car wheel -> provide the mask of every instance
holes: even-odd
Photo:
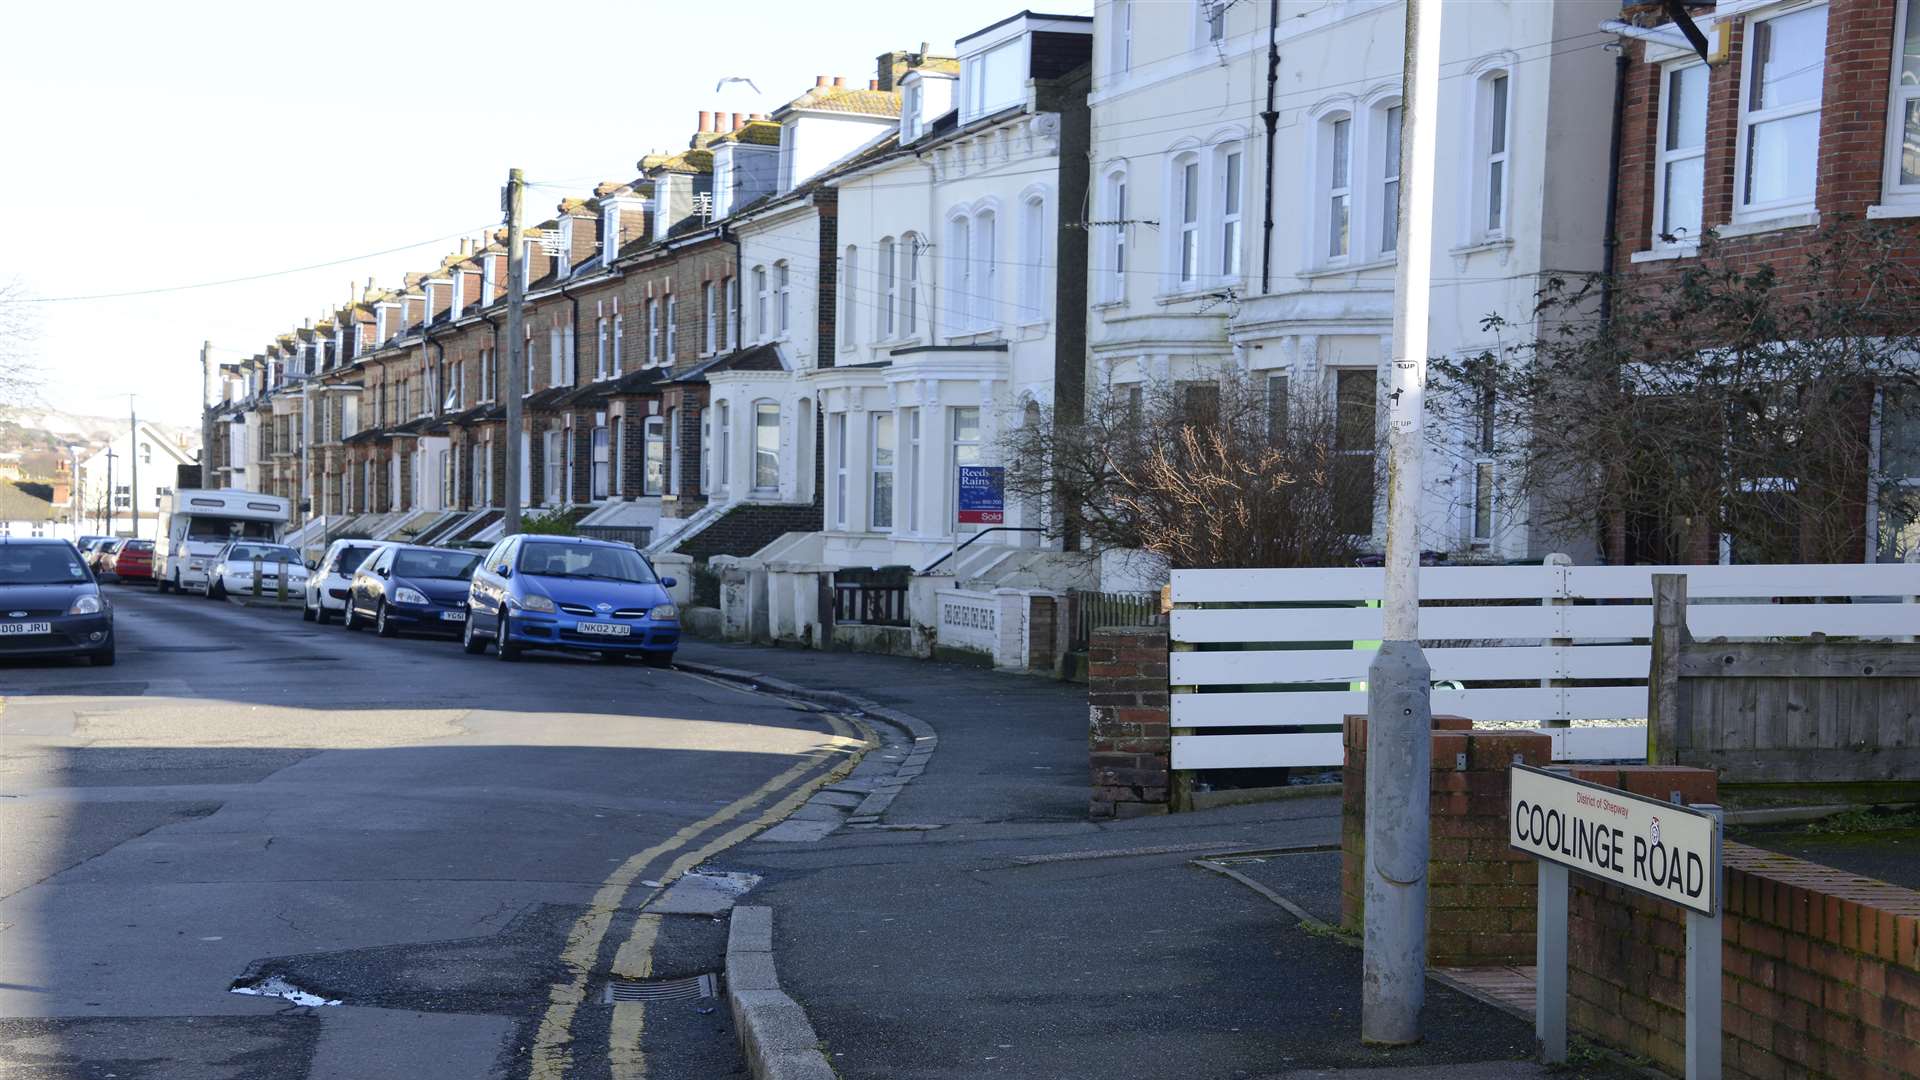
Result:
[[[89,660],[93,666],[113,666],[116,660],[115,647],[110,644],[106,650],[90,655]]]
[[[227,592],[221,579],[215,578],[210,583],[208,587],[208,598],[214,600],[223,600],[226,596]]]
[[[383,600],[377,606],[375,612],[375,631],[378,636],[389,638],[397,636],[397,627],[390,623],[388,616],[388,607]]]
[[[674,656],[673,650],[663,652],[648,652],[643,654],[645,662],[648,666],[656,668],[667,668],[671,667]]]
[[[520,648],[510,642],[510,633],[508,617],[502,612],[496,624],[494,647],[496,659],[509,662],[516,661],[520,658]]]
[[[475,620],[473,611],[469,607],[468,616],[462,631],[462,641],[463,651],[470,655],[476,655],[484,652],[486,645],[485,640],[477,636],[475,629]]]
[[[344,630],[353,631],[359,629],[354,602],[351,596],[347,599],[342,616],[342,626]]]
[[[165,594],[171,591],[171,584],[170,579],[164,578],[158,578],[156,581],[156,589],[158,593]]]
[[[302,615],[303,621],[310,622],[315,622],[317,619],[314,606],[303,603]]]
[[[332,613],[324,606],[324,599],[316,602],[314,617],[316,622],[320,625],[328,625],[332,620]]]

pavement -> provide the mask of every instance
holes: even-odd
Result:
[[[1424,1043],[1392,1050],[1367,1048],[1359,1038],[1361,952],[1319,923],[1337,914],[1339,800],[1324,796],[1101,824],[1086,819],[1085,688],[935,661],[687,642],[680,659],[701,668],[760,673],[780,683],[841,692],[924,720],[938,736],[937,750],[877,821],[851,821],[811,842],[751,841],[731,852],[724,867],[762,877],[750,903],[769,907],[779,986],[803,1007],[823,1053],[842,1080],[943,1080],[966,1077],[1241,1080],[1288,1077],[1505,1078],[1549,1075],[1531,1061],[1531,1025],[1436,982],[1427,985]],[[1288,906],[1195,862],[1225,854],[1232,869],[1288,901]],[[1554,1077],[1635,1075],[1603,1062],[1560,1069]]]

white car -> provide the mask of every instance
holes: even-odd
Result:
[[[303,619],[327,625],[336,614],[343,614],[347,603],[354,573],[366,560],[388,546],[389,542],[361,539],[343,539],[334,541],[306,579]]]
[[[284,574],[287,595],[304,595],[309,573],[295,549],[282,544],[243,540],[230,543],[219,552],[209,570],[208,597],[221,600],[229,595],[250,595],[255,590],[257,569],[259,590],[262,596],[277,596]]]

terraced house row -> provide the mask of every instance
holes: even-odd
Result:
[[[1004,434],[1105,387],[1200,386],[1235,371],[1264,388],[1276,416],[1309,399],[1338,416],[1341,465],[1365,480],[1342,516],[1367,547],[1382,543],[1381,458],[1398,230],[1403,5],[1392,0],[1279,0],[1273,3],[1099,1],[1092,17],[1017,13],[960,39],[949,57],[920,48],[881,53],[870,78],[823,78],[767,115],[702,113],[686,148],[558,203],[527,237],[526,387],[504,387],[505,234],[478,236],[403,282],[379,284],[227,370],[213,453],[223,484],[287,495],[303,510],[297,544],[349,533],[440,542],[493,539],[501,530],[507,439],[523,444],[521,497],[591,535],[630,539],[663,560],[686,559],[729,634],[922,652],[937,644],[989,654],[1006,666],[1044,665],[1058,649],[1069,591],[1142,587],[1133,564],[1046,538],[1043,507],[1009,500],[998,524],[960,513],[962,466],[1001,463]],[[1502,6],[1500,19],[1449,8],[1443,37],[1432,337],[1436,354],[1464,357],[1551,333],[1532,314],[1544,281],[1603,270],[1659,276],[1697,257],[1703,228],[1759,260],[1794,252],[1825,217],[1883,219],[1911,254],[1913,0],[1727,0],[1694,14],[1717,44],[1704,65],[1658,5],[1563,0]],[[1664,544],[1693,559],[1714,557],[1709,521],[1626,526],[1621,508],[1595,508],[1606,528],[1540,528],[1504,491],[1498,443],[1519,419],[1488,412],[1457,430],[1434,431],[1421,508],[1422,547],[1473,560],[1628,560]],[[1920,407],[1878,397],[1858,445],[1862,466],[1920,482]],[[1919,545],[1911,522],[1881,519],[1861,491],[1841,532],[1863,559],[1898,559]],[[523,430],[506,431],[503,401],[523,394]]]

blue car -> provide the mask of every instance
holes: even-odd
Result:
[[[670,665],[681,634],[678,611],[666,592],[675,580],[657,577],[648,561],[627,544],[570,537],[522,535],[504,539],[489,551],[471,580],[463,645],[469,654],[480,654],[491,640],[497,658],[511,662],[526,648],[594,652],[611,661],[638,655],[654,667]]]
[[[350,631],[371,624],[381,637],[392,637],[404,630],[440,633],[461,633],[467,620],[467,594],[481,556],[473,552],[394,543],[369,558],[354,572],[343,613],[343,626]]]
[[[46,538],[0,538],[0,658],[82,656],[98,667],[116,662],[112,606],[73,544],[65,540]]]

